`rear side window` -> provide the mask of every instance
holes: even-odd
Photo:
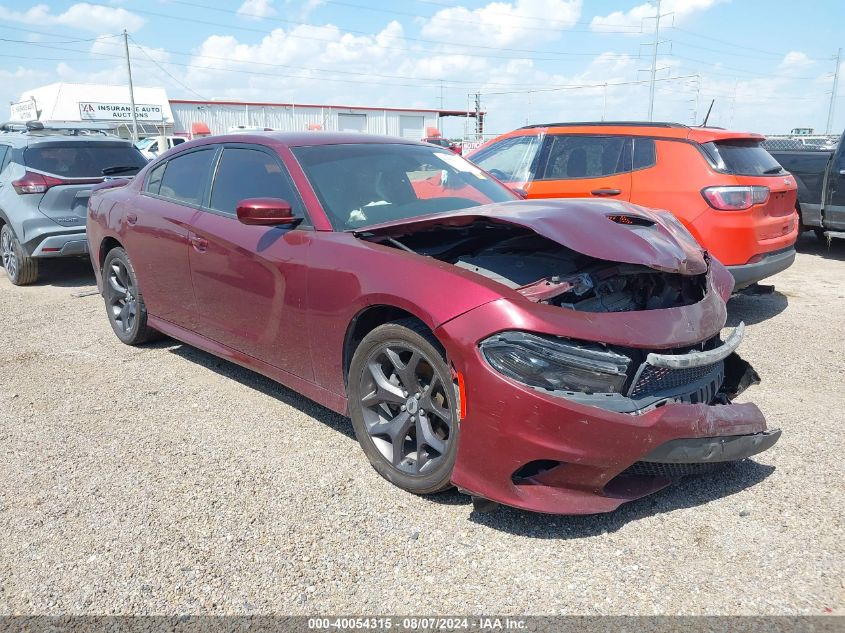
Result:
[[[627,172],[631,171],[631,138],[616,136],[562,135],[554,135],[552,138],[543,179],[558,180],[582,178],[594,178]]]
[[[170,159],[167,163],[159,190],[160,195],[185,204],[198,205],[202,203],[207,179],[215,153],[214,147],[202,150],[190,152]]]
[[[165,162],[150,170],[145,190],[150,193],[158,195],[159,193],[161,182],[166,166]]]
[[[542,140],[542,136],[533,135],[506,138],[474,154],[470,160],[499,179],[506,182],[527,182],[533,177],[536,164],[536,160]]]
[[[705,143],[701,146],[712,165],[718,170],[737,175],[755,176],[780,175],[784,170],[762,145],[761,141],[753,140],[728,140]]]
[[[62,142],[64,143],[41,144],[27,148],[24,153],[25,165],[35,170],[68,178],[93,178],[105,176],[104,170],[110,175],[133,175],[146,165],[146,161],[139,151],[131,144],[94,142]]]
[[[173,138],[172,141],[172,146],[180,145],[186,141],[186,139],[179,137],[177,138]]]
[[[652,167],[656,164],[656,157],[655,140],[647,138],[633,137],[633,169],[636,170]]]
[[[290,202],[295,215],[302,216],[298,198],[284,168],[270,154],[257,150],[234,148],[228,148],[224,150],[216,171],[209,207],[213,209],[231,215],[235,215],[238,202],[245,199],[265,197],[282,199]]]

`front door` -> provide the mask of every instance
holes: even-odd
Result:
[[[306,300],[307,258],[313,233],[304,212],[304,207],[282,163],[274,153],[259,146],[228,145],[224,147],[217,166],[207,206],[197,215],[191,228],[190,260],[198,315],[197,331],[207,338],[308,380],[313,378],[306,332]],[[272,227],[243,225],[236,217],[236,207],[240,200],[259,197],[284,199],[290,203],[295,216],[304,218],[300,225]]]

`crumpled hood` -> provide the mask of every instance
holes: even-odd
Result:
[[[673,216],[665,211],[657,211],[625,202],[588,199],[547,199],[543,200],[524,200],[474,207],[463,210],[393,221],[364,228],[356,232],[363,234],[399,236],[437,226],[465,226],[478,221],[500,222],[527,228],[572,250],[594,258],[616,262],[643,265],[660,271],[689,275],[704,274],[708,267],[704,250]]]

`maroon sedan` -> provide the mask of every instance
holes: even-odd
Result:
[[[413,493],[433,493],[453,485],[474,496],[530,510],[554,513],[601,513],[662,488],[677,478],[766,450],[779,439],[754,404],[730,404],[758,376],[736,353],[744,326],[720,340],[733,278],[706,254],[671,215],[619,202],[590,200],[524,201],[461,157],[431,144],[363,135],[271,133],[212,137],[186,143],[152,161],[134,180],[106,183],[90,197],[88,228],[91,255],[111,325],[121,341],[136,346],[160,332],[257,371],[350,418],[357,437],[372,466],[387,480]]]

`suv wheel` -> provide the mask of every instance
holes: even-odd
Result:
[[[149,341],[156,337],[157,333],[147,326],[147,313],[134,269],[124,249],[115,247],[107,255],[103,266],[102,277],[104,289],[103,293],[110,325],[117,336],[123,343],[130,345],[139,345]]]
[[[31,284],[36,281],[38,274],[38,261],[26,255],[9,224],[4,224],[0,230],[0,256],[2,256],[2,264],[11,283],[18,286]]]
[[[442,347],[426,327],[414,319],[381,325],[366,336],[355,351],[348,376],[348,393],[350,414],[356,436],[373,467],[384,478],[403,489],[416,494],[434,493],[449,487],[456,456],[458,432],[457,397]]]

